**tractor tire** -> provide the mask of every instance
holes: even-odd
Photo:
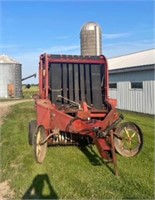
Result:
[[[42,126],[38,126],[34,135],[34,144],[33,142],[34,148],[34,153],[36,162],[41,164],[42,163],[43,163],[47,150],[47,141],[42,143],[41,142],[45,140],[46,136],[45,128]]]
[[[117,127],[115,131],[116,135],[114,138],[114,145],[117,152],[121,155],[125,157],[133,157],[137,155],[141,150],[143,145],[143,135],[141,130],[135,123],[129,122],[124,122]]]
[[[37,126],[37,124],[36,120],[33,120],[29,122],[29,128],[28,141],[29,145],[33,145],[34,134]]]

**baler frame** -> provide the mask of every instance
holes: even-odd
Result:
[[[136,155],[140,150],[142,146],[142,136],[141,131],[137,125],[131,123],[127,127],[125,126],[121,129],[117,129],[118,125],[124,117],[118,113],[115,107],[117,101],[113,99],[109,99],[108,94],[109,81],[107,60],[103,55],[91,57],[76,56],[56,55],[44,54],[40,56],[39,69],[39,99],[35,99],[37,115],[37,126],[31,135],[34,144],[36,161],[42,164],[46,153],[47,145],[61,144],[65,141],[65,137],[72,143],[72,137],[79,136],[87,137],[91,138],[92,144],[95,144],[102,158],[106,160],[109,163],[113,163],[115,174],[118,175],[116,156],[116,151],[123,140],[123,133],[124,129],[128,137],[129,144],[131,140],[136,135],[138,139],[138,143],[134,149],[132,156]],[[128,131],[128,130],[134,131],[131,136]],[[63,142],[59,140],[59,136],[63,137]],[[128,156],[130,157],[130,150],[127,150]],[[58,143],[54,142],[57,137]],[[120,149],[119,153],[121,153]]]

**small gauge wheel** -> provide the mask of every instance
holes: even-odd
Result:
[[[117,127],[115,131],[114,143],[116,151],[121,155],[127,157],[133,157],[138,154],[141,150],[143,145],[143,135],[140,128],[135,124],[131,122],[125,122],[121,124]]]
[[[35,159],[37,163],[42,163],[44,160],[46,154],[47,148],[47,142],[41,143],[44,139],[45,141],[46,135],[46,134],[45,130],[43,126],[39,126],[37,129],[35,134],[34,135],[34,149]]]

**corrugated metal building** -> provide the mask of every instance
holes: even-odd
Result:
[[[114,98],[117,99],[117,108],[132,111],[149,114],[155,114],[155,103],[154,105],[155,97],[155,49],[150,49],[152,50],[148,50],[131,54],[113,58],[109,59],[108,58],[109,68],[110,83],[109,86],[109,94],[110,98]]]

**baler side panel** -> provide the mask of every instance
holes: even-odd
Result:
[[[101,66],[99,65],[91,65],[91,69],[92,85],[92,95],[93,99],[91,100],[94,102],[92,102],[95,107],[95,108],[100,109],[102,109],[102,105],[103,101],[102,97],[101,84]]]
[[[92,99],[91,87],[91,83],[90,76],[91,78],[90,73],[90,66],[91,65],[87,64],[85,66],[85,81],[86,95],[86,103],[87,101],[88,105],[91,105]]]
[[[68,97],[67,98],[73,101],[74,101],[74,89],[73,76],[74,78],[73,74],[74,70],[73,72],[73,65],[72,64],[68,64],[68,73],[67,77],[68,87]]]
[[[67,79],[68,75],[67,74],[68,72],[67,71],[68,69],[67,64],[62,64],[62,90],[63,88],[62,95],[66,98],[68,98],[68,83]],[[64,101],[63,102],[64,104]]]
[[[85,79],[84,69],[85,71],[85,69],[83,64],[80,64],[79,66],[80,78],[79,76],[80,80],[80,98],[82,102],[85,102],[86,101],[85,90],[85,81],[84,83]]]
[[[79,75],[78,64],[74,64],[74,92],[75,96],[74,101],[79,102]]]
[[[58,102],[57,101],[57,97],[58,95],[62,95],[61,82],[62,79],[61,74],[62,76],[61,68],[61,64],[53,63],[50,66],[50,79],[51,95],[51,101],[54,103]]]
[[[42,125],[46,128],[44,129],[49,129],[47,130],[51,129],[51,116],[50,118],[51,113],[50,109],[41,105],[37,103],[37,125]]]

